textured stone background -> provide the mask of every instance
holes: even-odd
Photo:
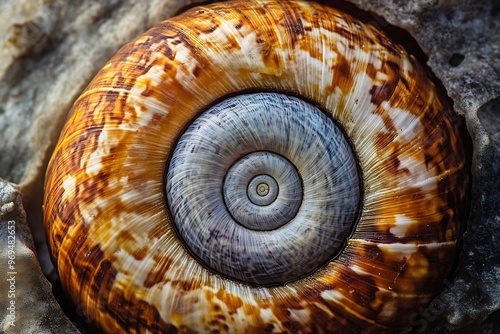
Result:
[[[388,30],[395,30],[389,24],[405,29],[412,35],[428,58],[428,65],[447,90],[457,111],[465,118],[474,143],[472,200],[470,217],[457,272],[453,280],[445,283],[443,293],[427,307],[410,319],[416,333],[475,332],[493,333],[500,330],[500,255],[498,250],[500,218],[498,200],[500,188],[500,2],[496,0],[417,0],[409,2],[401,0],[352,0],[355,6],[379,15],[367,20],[372,24]],[[41,216],[44,172],[62,125],[73,102],[102,65],[125,43],[154,24],[175,14],[183,7],[199,1],[177,0],[153,0],[147,3],[130,0],[82,1],[42,0],[1,0],[0,5],[0,177],[20,186],[22,199],[43,271],[53,281],[55,276],[46,251]],[[38,299],[20,298],[19,303],[29,307],[35,303],[53,305],[39,308],[53,317],[53,323],[37,321],[43,316],[19,310],[18,314],[27,314],[18,320],[38,332],[68,332],[76,330],[62,318],[56,318],[53,302],[42,276],[36,278],[39,272],[28,229],[22,223],[24,215],[16,188],[7,183],[0,183],[0,245],[3,245],[8,220],[15,219],[19,226],[18,243],[24,266],[32,268],[33,278],[19,283],[20,295],[30,294]],[[7,327],[4,316],[0,316],[0,331],[19,332]],[[339,5],[338,1],[324,0],[326,4]],[[0,284],[1,301],[4,293],[5,285]],[[1,267],[4,260],[3,247],[0,251]],[[5,310],[4,305],[0,301],[0,309]],[[0,282],[5,280],[0,272]]]

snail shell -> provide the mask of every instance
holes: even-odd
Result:
[[[105,65],[76,102],[61,135],[47,171],[44,206],[46,228],[51,251],[65,291],[93,324],[103,332],[359,333],[400,331],[409,328],[409,316],[438,293],[453,265],[466,216],[468,184],[467,160],[458,118],[415,59],[377,30],[333,9],[310,2],[231,1],[195,9],[161,23],[125,46]]]

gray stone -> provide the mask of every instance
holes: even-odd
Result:
[[[375,13],[387,21],[374,17],[371,23],[384,29],[392,29],[386,22],[406,30],[413,36],[428,57],[428,65],[447,90],[457,112],[464,116],[472,138],[474,154],[472,168],[473,177],[471,211],[456,274],[446,282],[442,293],[432,303],[409,320],[415,325],[414,332],[439,333],[456,333],[480,331],[488,334],[500,330],[498,313],[500,309],[500,261],[498,249],[499,231],[500,147],[500,3],[496,0],[419,0],[413,1],[391,0],[350,0],[360,8]],[[181,7],[197,1],[179,0],[156,0],[146,3],[129,0],[85,1],[77,3],[59,0],[46,1],[2,0],[0,7],[0,176],[20,185],[26,210],[42,265],[46,274],[54,276],[46,248],[41,216],[44,172],[60,130],[72,103],[94,75],[119,47],[152,25],[175,14]],[[5,200],[0,208],[6,212],[19,212],[20,202]],[[31,249],[26,229],[19,244],[19,248]],[[33,290],[44,284],[34,279]],[[3,223],[0,227],[0,237],[4,238],[3,229]],[[53,319],[51,323],[56,324],[62,319]],[[327,5],[335,1],[323,0]],[[50,289],[40,290],[50,294]],[[33,268],[39,267],[32,261]],[[5,255],[2,249],[0,259]]]
[[[51,285],[43,275],[35,253],[30,231],[26,222],[26,214],[22,205],[21,194],[16,186],[0,179],[0,244],[2,248],[0,252],[0,266],[2,270],[0,281],[0,333],[59,333],[63,334],[78,333],[78,331],[67,318],[52,294]]]

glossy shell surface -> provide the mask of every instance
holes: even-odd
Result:
[[[125,332],[320,333],[398,332],[409,327],[410,316],[439,292],[454,263],[466,216],[468,181],[467,163],[459,130],[460,121],[415,59],[383,34],[345,14],[311,2],[231,1],[196,9],[161,23],[125,46],[101,70],[75,104],[49,164],[45,187],[45,224],[52,255],[65,290],[92,325],[107,333]],[[235,282],[210,271],[191,255],[176,233],[166,201],[164,179],[171,153],[186,128],[209,106],[228,96],[251,91],[270,91],[294,95],[315,105],[342,127],[357,157],[363,187],[358,222],[340,255],[308,276],[280,286],[260,287]]]
[[[187,129],[177,144],[171,159],[166,178],[166,192],[173,221],[183,242],[199,260],[217,272],[241,281],[258,285],[274,285],[286,283],[309,274],[336,256],[354,227],[359,209],[361,186],[355,157],[339,127],[320,110],[296,98],[276,93],[255,93],[240,95],[226,99],[203,113]],[[260,179],[263,185],[273,185],[261,178],[270,178],[276,182],[276,197],[263,205],[252,204],[253,196],[248,196],[254,178]]]

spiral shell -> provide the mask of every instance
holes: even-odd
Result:
[[[230,1],[198,8],[159,24],[125,46],[106,64],[75,103],[50,162],[45,183],[44,215],[50,249],[65,291],[95,327],[104,332],[337,333],[395,332],[409,328],[410,315],[439,292],[454,263],[466,216],[469,174],[460,121],[419,63],[380,32],[339,11],[310,2],[261,0],[252,2]]]

